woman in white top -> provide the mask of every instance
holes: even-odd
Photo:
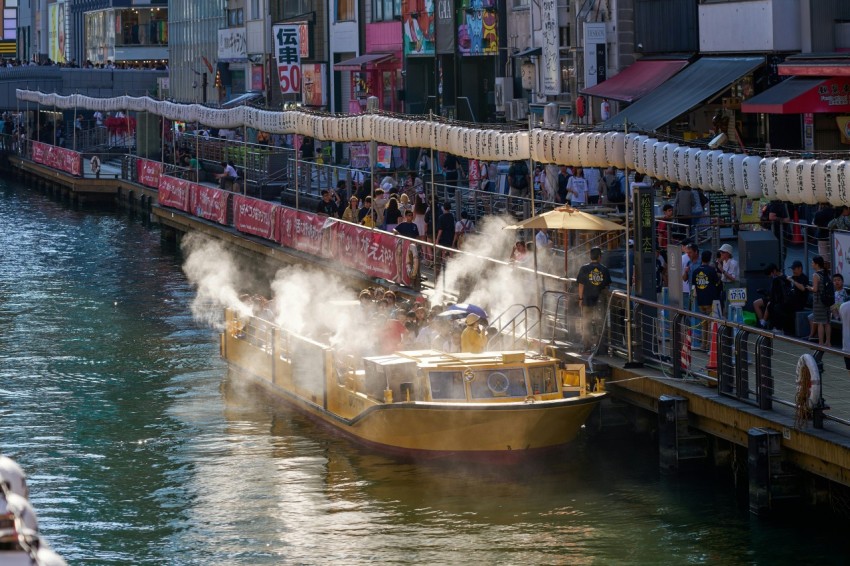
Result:
[[[567,184],[567,191],[569,196],[570,204],[577,205],[582,205],[587,204],[587,198],[588,192],[587,181],[583,175],[583,171],[581,167],[576,167],[574,170],[574,174],[569,180]]]

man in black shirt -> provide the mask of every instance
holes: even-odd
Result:
[[[412,210],[409,210],[405,212],[403,221],[396,225],[394,231],[396,234],[410,238],[419,238],[419,232],[418,227],[414,221],[414,214]]]
[[[590,262],[581,267],[576,279],[578,286],[578,298],[582,313],[582,339],[584,352],[591,352],[597,343],[605,306],[600,300],[603,291],[611,285],[611,278],[608,268],[600,263],[601,253],[601,248],[592,248],[590,252]]]
[[[453,244],[455,236],[455,227],[456,223],[455,218],[451,212],[451,206],[450,202],[446,202],[442,205],[443,213],[436,219],[436,230],[437,244],[444,248],[450,248]],[[444,249],[440,249],[440,259],[435,266],[435,276],[438,275],[450,253]]]
[[[813,225],[818,228],[813,232],[818,244],[818,255],[829,257],[829,240],[830,236],[828,226],[831,221],[836,217],[833,209],[829,203],[821,203],[818,210],[813,217]]]
[[[321,193],[321,199],[317,206],[317,213],[329,216],[335,218],[339,216],[339,198],[334,192],[332,195],[331,191],[324,189]]]
[[[700,312],[706,315],[711,315],[713,302],[720,299],[721,282],[716,270],[711,264],[712,252],[704,249],[701,256],[701,264],[691,271],[691,289]],[[709,319],[702,319],[700,323],[701,329],[701,350],[708,350],[710,325]]]

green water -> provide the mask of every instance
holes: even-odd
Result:
[[[194,293],[181,271],[177,251],[162,246],[157,229],[112,211],[78,211],[21,186],[0,183],[0,450],[18,460],[27,472],[43,535],[72,564],[563,564],[842,564],[847,560],[846,521],[819,518],[809,511],[776,520],[754,519],[736,498],[727,477],[720,475],[669,477],[659,474],[653,442],[636,438],[590,442],[585,439],[557,459],[510,468],[454,466],[446,462],[414,465],[367,452],[244,387],[219,361],[216,333],[193,322],[188,308]]]

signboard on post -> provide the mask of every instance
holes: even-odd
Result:
[[[558,95],[561,91],[561,84],[559,38],[558,15],[558,10],[555,0],[543,0],[541,8],[542,24],[542,65],[543,93],[547,95]]]
[[[274,25],[273,30],[274,54],[278,71],[278,78],[282,94],[300,93],[301,78],[300,25]]]
[[[584,37],[585,41],[584,50],[585,89],[605,81],[607,77],[607,58],[606,27],[606,23],[590,23],[586,22],[584,25]]]

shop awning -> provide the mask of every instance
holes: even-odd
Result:
[[[777,66],[778,75],[792,76],[827,77],[850,77],[850,53],[842,52],[835,52],[831,53],[809,53],[788,56],[786,60]]]
[[[378,53],[374,54],[366,54],[334,64],[334,71],[362,71],[365,67],[379,64],[387,61],[393,57],[393,55],[389,53]]]
[[[797,114],[812,112],[819,98],[818,92],[822,86],[831,81],[821,78],[790,78],[743,102],[741,110],[746,113]]]
[[[520,58],[524,57],[537,56],[541,55],[542,51],[542,47],[532,47],[512,54],[511,56],[515,58]]]
[[[731,84],[764,64],[764,57],[705,57],[696,61],[615,116],[600,125],[600,129],[617,129],[622,130],[627,121],[629,127],[643,131],[654,131],[681,115],[728,89]]]
[[[582,90],[582,94],[630,103],[646,95],[688,65],[688,60],[680,59],[678,60],[639,60],[633,64],[607,80],[599,84]]]

